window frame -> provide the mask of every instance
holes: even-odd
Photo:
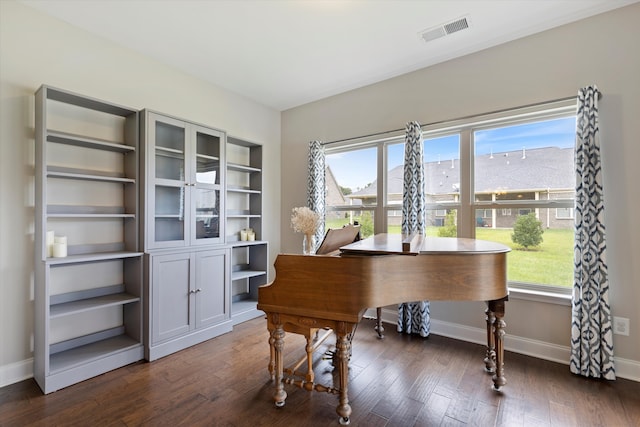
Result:
[[[528,209],[536,213],[541,209],[574,208],[574,199],[527,200],[506,200],[476,201],[474,185],[474,161],[475,157],[474,132],[500,127],[517,125],[576,116],[576,97],[567,99],[480,115],[422,126],[423,140],[455,134],[459,134],[460,164],[460,187],[458,201],[452,202],[426,203],[425,210],[457,210],[458,237],[475,238],[476,222],[475,209],[496,210]],[[374,234],[386,232],[388,224],[387,218],[390,211],[401,209],[401,205],[388,203],[387,188],[387,180],[388,146],[404,143],[404,131],[400,130],[388,133],[387,137],[375,139],[371,137],[345,141],[341,143],[325,147],[326,155],[377,146],[377,204],[332,208],[327,207],[327,211],[374,211]],[[563,305],[571,294],[571,288],[551,285],[510,281],[508,286],[517,293],[530,294],[536,298],[561,297]]]

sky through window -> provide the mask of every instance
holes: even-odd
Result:
[[[475,147],[477,155],[546,147],[568,148],[573,146],[575,138],[575,116],[570,117],[476,131],[475,136]],[[328,153],[327,163],[340,185],[356,191],[376,180],[376,150],[374,148],[334,154]],[[424,156],[425,162],[444,161],[455,159],[459,159],[458,135],[450,135],[426,140]],[[388,169],[390,170],[403,163],[404,148],[402,143],[389,146],[388,155]]]

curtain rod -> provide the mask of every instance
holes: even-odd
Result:
[[[502,113],[507,111],[526,108],[558,102],[567,101],[573,99],[577,99],[576,95],[548,101],[529,104],[516,107],[492,111],[487,113],[477,114],[451,119],[428,123],[421,125],[421,128],[441,124],[462,120],[466,120],[478,117],[494,114]],[[399,132],[404,130],[404,128],[385,131],[364,135],[326,142],[322,142],[321,145],[327,145],[365,138],[370,138],[370,137],[386,135],[387,134]],[[598,99],[602,98],[602,94],[598,92]]]

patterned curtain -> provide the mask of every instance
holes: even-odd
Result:
[[[571,351],[570,369],[573,373],[596,378],[615,379],[613,352],[611,315],[608,300],[609,287],[605,254],[605,236],[603,192],[600,155],[598,119],[598,101],[599,93],[596,85],[580,89],[578,96],[575,157],[576,178],[575,217],[574,278],[572,302]]]
[[[320,141],[311,141],[309,144],[308,169],[307,202],[307,207],[320,215],[320,221],[315,234],[315,242],[314,253],[324,236],[325,220],[325,158],[324,147]]]
[[[406,126],[404,167],[403,201],[402,216],[402,233],[419,232],[425,234],[425,198],[424,193],[425,183],[422,136],[421,128],[418,122],[409,122]],[[398,306],[398,317],[397,332],[418,333],[423,337],[428,337],[430,329],[429,301],[420,301],[419,302],[403,303]]]

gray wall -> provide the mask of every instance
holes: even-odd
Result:
[[[0,0],[0,316],[0,386],[32,376],[33,295],[34,169],[34,92],[42,83],[134,108],[148,108],[221,129],[235,136],[264,144],[264,236],[270,243],[272,260],[280,246],[280,112],[195,78],[40,13],[17,2]]]
[[[375,84],[285,111],[282,116],[282,152],[288,167],[282,171],[282,252],[298,251],[301,239],[288,225],[288,211],[305,203],[306,159],[308,140],[330,141],[401,128],[412,119],[426,124],[577,95],[579,87],[596,83],[602,92],[600,124],[603,157],[609,268],[611,288],[610,300],[614,315],[630,318],[630,337],[614,335],[615,355],[626,376],[640,380],[640,224],[637,218],[640,211],[640,193],[636,187],[640,179],[640,144],[638,140],[638,119],[640,115],[640,3],[541,33]],[[510,337],[518,337],[519,350],[551,359],[565,359],[569,343],[571,314],[569,306],[512,298],[507,307],[507,332]],[[483,328],[483,306],[475,303],[440,303],[432,303],[432,315],[436,321],[451,326],[462,336],[467,328]],[[526,349],[531,342],[536,349]]]

